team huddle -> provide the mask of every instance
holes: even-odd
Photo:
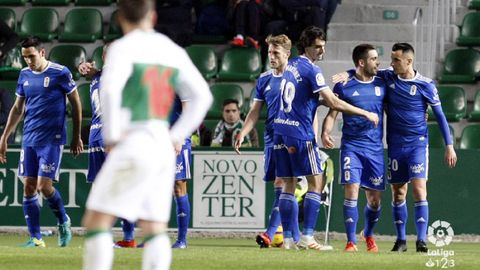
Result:
[[[441,129],[446,147],[445,160],[449,167],[454,167],[457,160],[449,130],[434,83],[413,69],[414,48],[406,43],[396,43],[392,48],[392,69],[379,70],[377,49],[368,43],[356,46],[351,55],[356,68],[334,76],[335,87],[331,90],[316,62],[322,58],[327,37],[321,28],[309,27],[302,32],[297,46],[300,55],[288,61],[292,44],[286,35],[270,36],[266,39],[271,70],[264,73],[257,80],[253,105],[235,142],[235,149],[239,154],[242,143],[257,121],[263,105],[267,107],[264,138],[265,181],[273,182],[275,195],[267,231],[257,236],[256,240],[260,247],[269,247],[279,225],[283,227],[283,249],[323,249],[314,237],[325,182],[323,175],[325,156],[317,144],[319,134],[324,148],[334,148],[334,142],[330,135],[338,113],[342,111],[344,120],[340,150],[340,182],[344,187],[344,218],[347,240],[345,252],[357,251],[356,229],[359,216],[357,203],[360,187],[365,190],[367,199],[363,232],[368,252],[379,252],[372,234],[381,212],[381,196],[387,180],[391,184],[393,216],[397,237],[392,251],[406,252],[407,188],[411,182],[415,202],[416,252],[427,252],[426,235],[429,217],[426,184],[428,177],[428,140],[426,110],[431,106]],[[85,244],[84,269],[111,269],[113,257],[111,228],[117,217],[122,219],[123,239],[115,244],[121,247],[135,247],[134,230],[136,221],[145,233],[143,263],[143,269],[169,269],[172,248],[186,248],[190,207],[185,180],[190,179],[191,144],[188,136],[198,127],[213,101],[208,86],[183,49],[164,36],[154,32],[152,27],[155,16],[153,1],[118,1],[119,21],[125,36],[104,48],[105,66],[97,69],[94,63],[82,63],[79,67],[80,74],[91,77],[90,96],[93,113],[89,139],[89,162],[88,181],[93,183],[83,223],[87,230]],[[66,67],[46,60],[44,48],[38,38],[31,37],[22,42],[22,54],[28,66],[20,72],[16,93],[17,97],[0,140],[0,162],[6,163],[7,140],[23,116],[25,122],[18,174],[25,178],[23,208],[30,237],[25,247],[45,247],[40,230],[39,191],[57,218],[59,229],[59,246],[67,246],[71,240],[70,219],[66,213],[61,195],[52,185],[58,178],[63,146],[66,142],[66,99],[72,106],[73,134],[70,150],[75,156],[84,151],[80,131],[82,115],[81,104],[72,75]],[[179,229],[177,240],[171,247],[166,231],[170,213],[172,186],[174,190]],[[309,187],[303,200],[303,229],[299,230],[298,217],[299,207],[294,194],[298,177],[306,177]],[[387,116],[388,169],[385,171],[383,137],[384,111]],[[317,108],[323,105],[331,108],[318,131]]]

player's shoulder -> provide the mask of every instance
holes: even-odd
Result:
[[[424,76],[417,72],[416,76],[415,77],[415,83],[416,83],[426,88],[431,89],[436,88],[434,80],[425,76]]]
[[[271,69],[269,70],[268,70],[260,74],[259,78],[257,80],[257,84],[266,82],[267,81],[271,79],[269,78],[271,78],[273,74],[273,70]]]
[[[50,61],[47,67],[46,73],[50,75],[58,75],[66,73],[70,73],[69,69],[66,66],[53,62]]]

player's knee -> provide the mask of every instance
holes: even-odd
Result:
[[[53,186],[51,185],[44,185],[40,184],[38,188],[38,189],[42,194],[43,196],[47,198],[51,196],[53,194],[54,190]]]
[[[380,208],[381,202],[380,198],[373,198],[368,201],[368,206],[369,204],[370,208],[376,209]]]

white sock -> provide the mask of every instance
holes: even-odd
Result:
[[[168,270],[170,267],[172,256],[172,252],[169,239],[166,233],[162,233],[155,236],[151,239],[146,242],[144,248],[143,257],[142,270]]]
[[[114,253],[113,250],[113,240],[112,236],[110,232],[104,231],[106,232],[100,232],[87,238],[85,241],[85,247],[83,265],[83,270],[110,270],[112,267]]]

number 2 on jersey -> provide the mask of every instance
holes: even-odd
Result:
[[[287,82],[286,79],[282,79],[280,87],[281,91],[281,95],[280,110],[284,111],[285,113],[289,113],[292,109],[292,105],[296,90],[294,84],[291,82]]]

